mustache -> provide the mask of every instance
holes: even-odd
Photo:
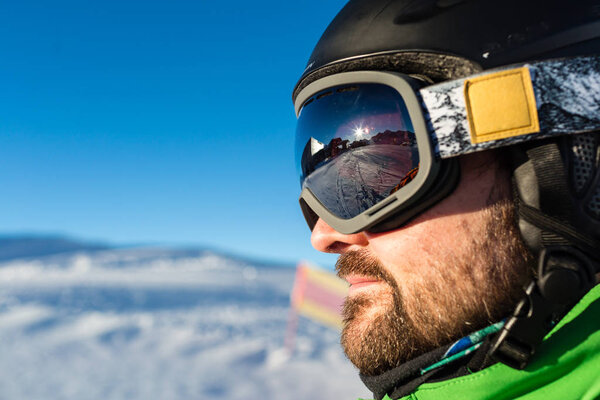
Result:
[[[337,276],[343,279],[348,276],[353,274],[366,276],[378,279],[384,281],[393,287],[397,288],[396,282],[392,276],[384,267],[378,259],[365,250],[354,250],[340,255],[335,266]]]

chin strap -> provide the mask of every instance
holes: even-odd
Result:
[[[521,300],[501,331],[493,341],[490,352],[492,358],[516,369],[524,369],[545,337],[557,323],[595,284],[595,273],[598,263],[593,263],[591,259],[572,247],[563,246],[543,249],[540,255],[538,269],[538,278],[529,284],[525,292],[525,298]]]
[[[502,329],[493,340],[488,354],[491,358],[517,369],[525,368],[544,338],[556,324],[596,283],[596,275],[600,270],[600,243],[592,238],[594,232],[583,232],[578,222],[587,217],[590,225],[595,225],[590,217],[582,214],[571,194],[559,145],[555,141],[527,146],[518,150],[513,178],[513,186],[515,190],[515,201],[520,231],[527,246],[538,254],[537,276],[526,288],[524,298],[520,301]]]

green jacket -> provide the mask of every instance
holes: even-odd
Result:
[[[591,400],[600,399],[600,285],[597,285],[568,313],[546,337],[529,366],[523,370],[516,370],[499,363],[472,374],[440,382],[422,384],[411,394],[401,399],[410,400],[481,400],[485,399],[560,400],[572,399]],[[387,396],[383,400],[390,400]]]

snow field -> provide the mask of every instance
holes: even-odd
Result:
[[[163,249],[130,249],[71,254],[35,259],[14,260],[0,264],[0,399],[265,399],[350,399],[369,395],[340,349],[338,333],[304,319],[300,321],[295,353],[291,356],[282,348],[289,309],[289,293],[294,275],[294,269],[254,265],[214,254],[183,254]]]

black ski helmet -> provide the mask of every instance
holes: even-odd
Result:
[[[339,72],[364,69],[391,70],[409,74],[425,75],[434,81],[438,81],[463,77],[485,69],[526,61],[600,53],[600,0],[579,0],[569,3],[558,0],[350,0],[330,24],[317,44],[294,91],[294,98],[302,88],[320,77]]]

